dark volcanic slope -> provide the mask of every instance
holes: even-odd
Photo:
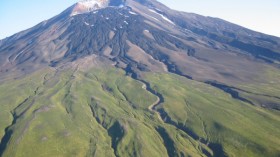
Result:
[[[253,85],[264,83],[275,82],[267,78],[265,73],[279,69],[280,51],[280,42],[279,38],[274,37],[255,32],[219,19],[181,12],[174,11],[155,1],[126,1],[126,6],[121,8],[117,7],[110,7],[96,11],[79,15],[71,16],[74,5],[61,14],[32,28],[1,41],[2,46],[0,47],[1,57],[1,72],[5,75],[6,71],[16,70],[27,72],[43,66],[57,66],[58,64],[76,60],[82,57],[94,54],[106,57],[113,61],[117,62],[117,66],[126,69],[132,69],[137,75],[137,70],[144,71],[159,69],[166,69],[170,72],[205,82],[214,81],[222,84],[226,84],[230,87],[241,88],[252,96],[255,89],[247,89],[241,86],[249,83]],[[279,109],[279,105],[275,101],[261,102],[259,100],[253,104]],[[142,49],[146,54],[146,56],[132,53],[136,49]],[[265,96],[272,94],[265,91],[259,91],[257,94]],[[124,3],[123,1],[114,2],[113,6]],[[146,59],[148,55],[153,59]],[[243,92],[236,89],[235,92]],[[276,93],[271,95],[277,97]],[[138,59],[134,57],[138,55]]]

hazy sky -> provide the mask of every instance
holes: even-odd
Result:
[[[173,0],[158,0],[161,2],[174,9],[188,12],[192,12],[207,16],[219,17],[226,20],[246,27],[251,29],[280,37],[280,0]],[[0,39],[4,38],[25,29],[29,28],[42,21],[50,18],[58,14],[68,7],[75,3],[78,0],[0,0]]]

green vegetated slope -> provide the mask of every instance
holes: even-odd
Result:
[[[151,83],[154,89],[163,94],[165,101],[159,108],[165,115],[167,122],[175,125],[191,134],[194,138],[199,139],[202,143],[206,143],[214,151],[213,153],[217,156],[223,155],[232,156],[279,156],[280,152],[280,128],[279,112],[273,112],[244,103],[231,98],[231,96],[204,84],[195,82],[178,76],[166,74],[154,74],[152,75],[147,75],[147,78]]]
[[[266,66],[264,71],[263,72],[259,72],[256,76],[252,77],[249,81],[243,81],[241,82],[236,84],[232,89],[236,91],[237,91],[239,96],[246,99],[256,106],[261,106],[265,108],[267,108],[274,109],[279,111],[280,97],[279,95],[280,91],[280,74],[278,69],[272,66]]]
[[[56,70],[52,69],[44,69],[26,77],[8,81],[0,85],[0,135],[1,141],[0,152],[3,157],[14,157],[39,156],[43,157],[54,156],[60,157],[85,156],[107,157],[112,156],[122,157],[129,156],[151,156],[155,157],[172,156],[280,156],[280,118],[279,113],[252,106],[233,99],[228,95],[210,86],[175,75],[164,73],[146,73],[142,79],[150,84],[151,88],[159,94],[156,95],[146,89],[143,83],[126,75],[124,71],[116,68],[100,68],[96,67],[86,72],[82,71],[77,68],[72,68]],[[160,94],[163,98],[163,103],[156,105]]]

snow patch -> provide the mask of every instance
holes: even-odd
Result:
[[[187,32],[192,32],[188,29],[183,29]]]
[[[172,21],[165,16],[151,9],[148,10],[156,14],[161,16],[164,20],[174,25],[175,25]]]
[[[14,59],[13,60],[14,63],[15,61],[24,51],[25,50],[22,51],[16,55]]]
[[[133,15],[137,15],[137,13],[130,11],[128,12]]]
[[[174,25],[175,25],[171,20],[166,17],[162,15],[162,18],[166,21]]]
[[[147,14],[143,13],[144,14],[150,18],[151,18],[157,21],[161,21],[156,18]]]
[[[153,8],[156,10],[160,12],[163,12],[159,9],[157,8]]]
[[[80,14],[78,12],[74,12],[70,15],[73,16]]]

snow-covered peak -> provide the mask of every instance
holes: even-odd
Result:
[[[109,3],[109,0],[82,0],[79,2],[78,3],[86,7],[90,10],[92,9],[96,9],[100,8],[107,7]]]
[[[73,16],[75,15],[84,13],[94,11],[92,10],[96,10],[98,9],[107,7],[109,4],[109,0],[82,0],[78,2],[74,7],[71,15]]]

